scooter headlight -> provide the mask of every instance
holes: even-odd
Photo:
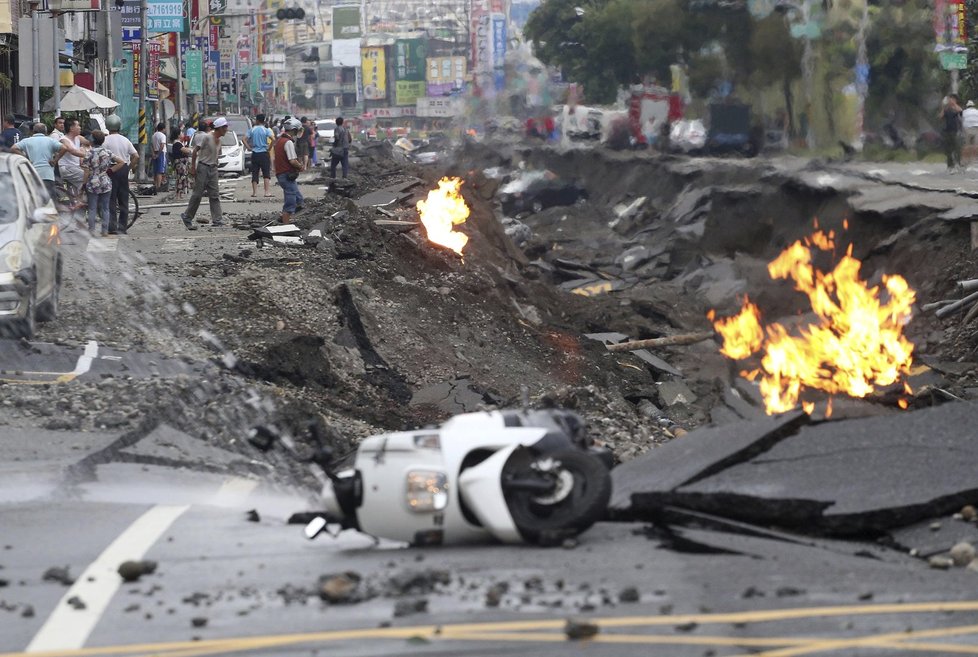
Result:
[[[415,470],[407,472],[406,483],[406,497],[409,508],[413,511],[419,513],[444,510],[448,503],[448,486],[447,475],[441,471],[421,470]]]

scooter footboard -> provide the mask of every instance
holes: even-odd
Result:
[[[509,458],[520,445],[512,445],[498,451],[481,463],[462,472],[459,478],[460,495],[468,507],[487,531],[503,543],[523,543],[523,539],[514,522],[505,499],[502,487],[502,475],[504,467]]]

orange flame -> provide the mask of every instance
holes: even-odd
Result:
[[[723,339],[722,353],[737,360],[762,351],[760,368],[742,374],[752,380],[760,375],[760,387],[768,415],[791,410],[797,405],[803,389],[816,389],[832,394],[842,393],[861,398],[871,393],[875,386],[889,386],[911,371],[913,346],[902,333],[903,326],[910,319],[915,293],[901,276],[882,276],[888,300],[881,302],[879,286],[870,287],[859,278],[861,262],[852,256],[852,244],[831,272],[824,273],[812,265],[813,251],[833,252],[835,248],[835,234],[818,231],[808,239],[796,241],[767,266],[771,277],[794,280],[796,290],[806,294],[819,321],[802,328],[793,335],[781,324],[773,323],[762,329],[759,309],[746,298],[739,314],[727,319],[714,320],[713,310],[707,315]],[[815,405],[804,403],[803,409],[810,414]]]
[[[421,221],[425,227],[428,239],[434,243],[450,248],[460,255],[469,238],[465,234],[454,231],[454,226],[464,223],[470,214],[470,210],[459,193],[463,181],[458,178],[442,178],[438,184],[438,188],[430,191],[426,199],[418,202],[417,207]]]

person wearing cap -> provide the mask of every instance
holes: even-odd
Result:
[[[978,108],[974,107],[976,102],[969,100],[962,114],[962,123],[965,135],[965,144],[963,156],[963,161],[967,163],[971,162],[978,153]]]
[[[303,127],[297,119],[291,118],[284,122],[282,131],[275,142],[273,162],[277,180],[284,193],[284,203],[280,223],[285,224],[291,223],[291,216],[300,209],[304,200],[296,180],[299,172],[303,170],[303,164],[297,152],[296,141]]]
[[[218,160],[220,152],[220,141],[228,129],[228,123],[225,117],[218,117],[212,122],[212,131],[202,134],[198,133],[195,137],[189,174],[195,178],[193,188],[187,209],[180,217],[188,231],[197,229],[193,222],[202,199],[206,192],[209,199],[210,213],[210,221],[214,227],[224,226],[218,180]],[[205,218],[198,223],[208,223]]]

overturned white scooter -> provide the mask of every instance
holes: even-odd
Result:
[[[418,546],[483,542],[557,544],[582,532],[605,515],[610,497],[612,456],[609,450],[593,445],[578,414],[562,409],[490,411],[457,415],[436,428],[371,436],[360,443],[352,468],[335,472],[328,454],[316,460],[330,478],[322,490],[326,512],[314,518],[305,529],[310,540],[325,531],[334,534],[346,529]]]

